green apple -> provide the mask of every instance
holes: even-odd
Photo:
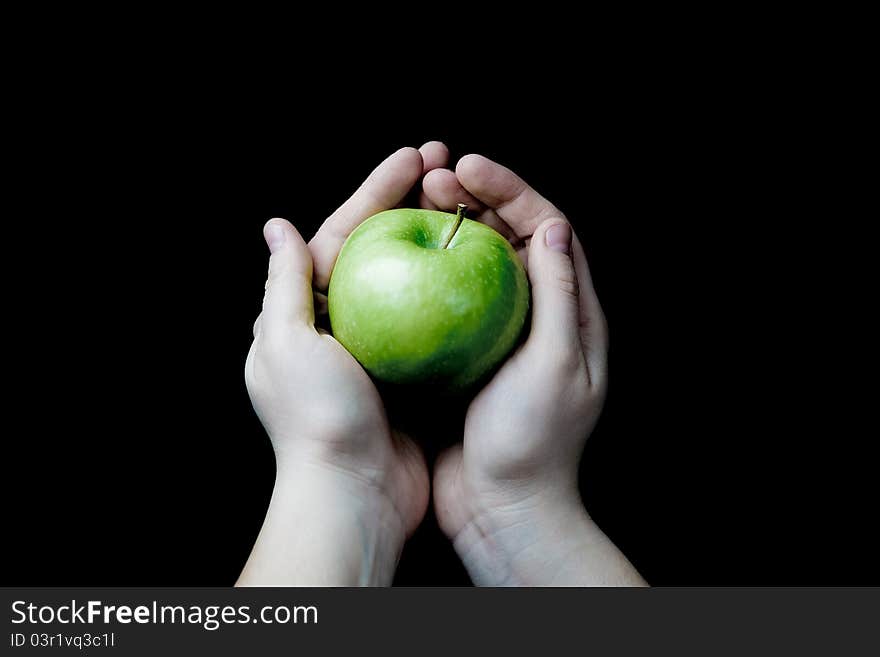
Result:
[[[327,297],[333,335],[377,379],[400,384],[431,383],[452,390],[461,390],[478,380],[500,362],[514,346],[526,320],[529,302],[528,280],[519,257],[506,239],[487,225],[462,217],[465,206],[460,205],[457,214],[417,209],[395,209],[375,214],[360,225],[345,241],[332,273]]]

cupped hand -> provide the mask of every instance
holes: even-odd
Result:
[[[423,455],[410,438],[390,428],[382,400],[368,375],[340,343],[324,330],[316,328],[316,304],[321,312],[332,268],[344,240],[357,225],[375,213],[398,206],[427,171],[446,164],[447,152],[443,145],[432,141],[420,150],[404,147],[379,165],[350,199],[327,219],[308,245],[289,222],[276,218],[267,223],[263,232],[271,253],[263,309],[254,327],[254,339],[246,363],[246,381],[252,403],[272,442],[277,460],[276,490],[263,530],[240,583],[389,583],[405,536],[415,529],[425,513],[429,497],[429,480]],[[321,565],[347,537],[356,549],[335,557],[344,564],[324,569]],[[286,562],[277,555],[291,555]]]
[[[442,208],[464,203],[484,222],[508,237],[526,266],[531,284],[532,314],[529,337],[471,402],[466,415],[463,443],[442,454],[434,471],[434,503],[441,528],[451,538],[474,580],[479,583],[510,584],[642,583],[639,576],[587,516],[578,493],[578,464],[587,438],[599,415],[606,392],[607,326],[591,280],[583,248],[562,212],[509,170],[479,155],[468,155],[459,161],[454,172],[440,168],[427,174],[422,187],[429,201]]]

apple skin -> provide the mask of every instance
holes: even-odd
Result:
[[[362,223],[347,239],[334,266],[327,295],[332,333],[373,377],[395,384],[429,384],[455,391],[464,390],[493,369],[515,345],[526,320],[529,304],[529,284],[523,265],[510,243],[490,226],[463,218],[459,226],[456,214],[418,209],[393,209],[374,215]]]

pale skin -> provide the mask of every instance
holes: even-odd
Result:
[[[308,245],[289,222],[273,218],[263,229],[271,254],[263,310],[254,327],[254,341],[246,362],[246,381],[253,405],[271,439],[278,462],[275,487],[265,522],[237,585],[390,585],[405,540],[423,519],[431,494],[440,525],[476,584],[542,586],[645,585],[637,571],[590,518],[579,497],[576,471],[584,445],[601,411],[606,389],[607,330],[582,248],[563,214],[511,171],[479,155],[464,156],[451,171],[447,148],[437,141],[418,148],[404,148],[389,156],[322,226]],[[399,205],[421,181],[420,206],[454,211],[458,203],[468,204],[468,215],[490,225],[511,240],[526,265],[532,289],[532,326],[528,338],[474,398],[467,410],[462,442],[439,456],[431,475],[416,442],[390,426],[382,400],[370,377],[333,337],[315,326],[336,257],[347,235],[372,214]]]

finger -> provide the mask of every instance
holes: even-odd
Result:
[[[525,348],[540,347],[542,354],[548,354],[565,359],[579,358],[582,351],[579,328],[579,284],[572,255],[572,228],[561,216],[547,220],[540,225],[532,237],[529,249],[529,277],[531,282],[533,306],[531,331]]]
[[[270,339],[286,337],[294,327],[306,327],[313,328],[314,321],[313,296],[311,284],[312,270],[312,257],[306,244],[296,229],[288,222],[282,219],[272,219],[264,226],[264,236],[270,250],[269,270],[259,329]]]
[[[423,168],[422,172],[423,176],[432,170],[447,167],[449,159],[449,152],[447,147],[441,141],[431,141],[422,145],[419,149],[423,162]],[[437,210],[438,208],[427,196],[423,190],[420,190],[418,204],[421,209]]]
[[[584,250],[578,238],[574,234],[573,239],[573,257],[579,288],[579,329],[584,352],[592,381],[604,381],[607,371],[608,332],[606,319],[595,291]]]
[[[316,317],[328,314],[328,296],[319,292],[314,292],[314,310]]]
[[[419,148],[423,163],[422,168],[422,176],[432,170],[447,167],[449,160],[449,151],[445,144],[439,141],[429,141]]]
[[[428,173],[423,180],[423,190],[428,199],[439,209],[452,212],[460,202],[467,205],[469,214],[478,216],[479,221],[488,225],[497,231],[510,241],[519,240],[513,230],[492,211],[462,187],[455,173],[447,169],[437,169]]]
[[[419,194],[418,206],[422,209],[435,211],[439,209],[427,196],[423,190]]]
[[[333,266],[344,241],[353,230],[366,219],[379,212],[396,206],[416,183],[421,175],[423,165],[421,153],[414,148],[408,147],[397,151],[380,164],[350,198],[324,222],[309,244],[314,264],[314,282],[317,289],[326,291]]]
[[[520,238],[524,238],[532,235],[540,224],[546,219],[556,217],[565,217],[562,213],[509,169],[482,156],[472,154],[461,158],[457,164],[455,173],[462,186],[475,197],[496,212],[498,216],[510,226]]]
[[[447,169],[435,169],[426,174],[423,181],[423,190],[430,200],[440,208],[449,211],[454,210],[460,202],[466,204],[469,212],[480,214],[486,207],[461,186],[455,173]]]

